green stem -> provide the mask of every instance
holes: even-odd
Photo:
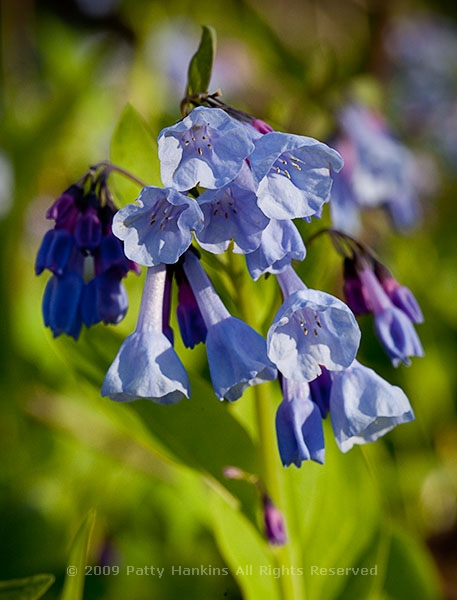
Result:
[[[285,517],[288,540],[285,545],[274,550],[274,557],[277,567],[289,569],[289,574],[284,574],[279,578],[282,594],[282,600],[305,600],[304,577],[293,573],[300,565],[301,554],[294,538],[294,533],[287,524],[293,523],[293,500],[288,493],[288,488],[285,484],[285,472],[280,462],[278,453],[275,426],[275,408],[273,404],[271,392],[272,388],[278,382],[273,382],[254,386],[253,391],[255,402],[258,436],[258,441],[261,463],[261,479],[268,493]],[[256,321],[249,292],[246,288],[244,275],[239,276],[234,268],[232,268],[235,285],[238,294],[237,302],[242,318],[256,329]],[[233,259],[230,259],[230,266],[234,266]]]

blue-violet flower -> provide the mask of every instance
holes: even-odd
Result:
[[[283,394],[283,399],[277,410],[276,419],[276,428],[279,451],[283,465],[288,466],[293,463],[299,468],[303,460],[313,460],[323,465],[325,458],[324,438],[321,414],[317,405],[312,398],[309,384],[305,381],[292,381],[282,376],[281,383]]]
[[[187,278],[191,286],[207,329],[206,342],[206,348],[211,378],[216,395],[221,400],[235,401],[241,396],[247,387],[275,379],[277,374],[276,369],[267,356],[266,345],[264,338],[244,322],[230,314],[217,294],[202,267],[199,260],[193,252],[189,250],[184,256],[183,267]]]
[[[169,264],[176,263],[179,258],[191,244],[193,231],[199,231],[203,226],[203,215],[195,199],[188,197],[174,189],[148,186],[141,191],[136,204],[130,204],[118,211],[113,220],[113,233],[124,242],[126,256],[138,263],[147,266],[154,266],[164,263]]]
[[[330,370],[341,370],[351,364],[357,352],[360,340],[360,329],[352,312],[342,301],[329,294],[316,290],[308,289],[295,272],[291,266],[276,276],[280,285],[285,299],[283,304],[278,311],[268,332],[267,338],[268,356],[286,378],[297,381],[311,381],[321,373],[321,365]]]
[[[215,189],[228,185],[239,173],[246,158],[250,155],[254,148],[248,129],[221,109],[216,108],[196,107],[186,117],[174,125],[161,130],[158,140],[158,149],[161,166],[161,177],[164,185],[183,191],[199,186]]]
[[[145,398],[160,404],[171,404],[190,397],[190,386],[187,374],[171,343],[163,331],[164,297],[166,277],[166,266],[164,264],[148,268],[136,330],[126,338],[105,377],[101,392],[103,396],[107,396],[116,401],[130,401],[140,398]]]
[[[330,174],[330,167],[337,172],[343,167],[343,161],[339,153],[313,138],[273,131],[262,136],[255,141],[255,149],[248,159],[257,182],[258,205],[268,217],[278,219],[308,218],[320,215],[323,204],[329,200],[332,181]]]

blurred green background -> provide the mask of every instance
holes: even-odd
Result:
[[[253,401],[250,391],[234,406],[219,405],[208,382],[204,349],[177,349],[191,372],[194,397],[186,406],[161,407],[141,402],[122,407],[98,396],[103,376],[123,337],[134,328],[143,277],[128,277],[130,308],[125,321],[115,329],[99,325],[78,340],[54,339],[42,322],[40,302],[47,276],[34,277],[34,256],[49,225],[44,214],[55,198],[94,163],[110,157],[112,136],[128,102],[134,107],[155,139],[161,128],[178,120],[188,62],[198,46],[202,23],[215,27],[219,41],[211,91],[221,87],[225,101],[271,123],[276,128],[325,140],[334,130],[333,112],[350,89],[386,112],[407,145],[431,157],[440,186],[425,203],[423,224],[406,236],[393,232],[381,214],[367,217],[367,239],[399,280],[413,290],[423,309],[426,323],[418,328],[427,356],[395,371],[373,336],[371,319],[362,319],[364,362],[407,391],[416,415],[416,422],[399,428],[377,443],[340,456],[327,430],[327,465],[306,464],[283,472],[282,481],[299,510],[287,509],[291,546],[306,572],[302,583],[311,598],[457,598],[457,303],[456,168],[416,133],[404,130],[393,101],[392,71],[385,48],[385,30],[398,16],[433,10],[453,23],[457,13],[452,2],[324,0],[215,0],[211,2],[126,0],[35,1],[1,0],[0,147],[0,329],[0,581],[51,572],[57,579],[44,598],[60,598],[77,530],[93,508],[96,512],[86,565],[120,565],[120,573],[85,577],[84,598],[132,599],[161,598],[280,598],[282,578],[237,576],[237,564],[274,564],[275,554],[262,539],[262,524],[254,490],[240,482],[223,482],[221,467],[233,463],[253,472],[259,471]],[[314,242],[300,271],[309,285],[341,296],[341,263],[325,240]],[[258,329],[264,329],[277,299],[274,282],[247,284]],[[354,577],[328,578],[308,575],[311,564],[323,567],[379,565],[378,576],[367,581]],[[197,567],[230,567],[229,575],[172,576],[172,566]],[[165,567],[164,577],[126,574],[126,565]],[[232,311],[237,310],[230,282],[214,271],[213,276]],[[133,171],[143,140],[126,141],[125,165]],[[322,225],[315,223],[303,229],[305,238]],[[121,201],[134,200],[133,187]],[[273,408],[280,400],[272,385]],[[158,166],[151,163],[151,184]]]

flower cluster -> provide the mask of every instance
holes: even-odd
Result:
[[[293,259],[304,259],[305,248],[292,219],[320,217],[323,205],[329,200],[332,181],[330,171],[338,172],[343,164],[340,155],[328,146],[311,138],[273,131],[258,124],[239,121],[222,109],[199,106],[175,125],[164,129],[158,139],[162,179],[166,187],[146,187],[139,196],[137,203],[120,210],[114,220],[113,231],[125,244],[125,252],[130,259],[147,266],[176,263],[191,244],[194,235],[201,248],[216,254],[224,253],[231,244],[234,252],[246,255],[249,270],[256,280],[262,273],[279,271]]]
[[[47,267],[54,273],[44,297],[44,318],[56,335],[63,332],[77,337],[82,323],[116,322],[125,314],[126,302],[120,292],[121,278],[138,264],[148,269],[136,328],[122,344],[105,377],[101,394],[119,402],[142,398],[167,405],[192,396],[188,375],[174,348],[174,334],[170,324],[173,284],[177,284],[177,321],[184,345],[189,348],[204,342],[214,394],[221,400],[237,401],[248,387],[278,379],[284,396],[275,417],[279,450],[284,465],[300,465],[303,460],[325,461],[322,420],[329,413],[340,450],[377,439],[394,426],[414,418],[405,394],[356,361],[361,333],[352,309],[359,313],[355,292],[347,294],[349,306],[329,293],[308,288],[294,270],[292,261],[305,259],[306,249],[294,220],[319,218],[331,194],[332,176],[342,169],[343,162],[339,152],[312,138],[274,131],[268,124],[220,104],[216,106],[198,106],[177,123],[162,130],[157,141],[163,186],[144,186],[136,201],[116,212],[109,201],[100,201],[100,184],[72,186],[49,211],[57,226],[46,236],[37,258],[37,273]],[[275,275],[283,300],[264,338],[249,325],[229,312],[200,262],[200,252],[220,254],[229,250],[244,255],[248,272],[255,281],[265,274]],[[377,328],[383,336],[393,360],[406,362],[409,356],[421,354],[420,342],[406,328],[405,319],[419,321],[420,311],[411,297],[376,265],[367,262],[366,270],[354,265],[352,281],[345,288],[359,291],[365,307],[375,313]],[[96,276],[88,283],[83,282],[83,262],[92,257]],[[265,503],[265,515],[273,514],[271,504]],[[373,276],[384,293],[382,301]]]
[[[378,261],[369,250],[348,236],[343,236],[351,244],[352,250],[351,255],[344,257],[344,292],[346,301],[356,315],[372,313],[374,317],[374,325],[376,334],[392,361],[393,365],[397,366],[401,363],[409,365],[411,356],[423,356],[423,348],[413,325],[424,322],[422,312],[414,296],[409,288],[400,284],[383,264]],[[341,236],[339,231],[332,234]]]
[[[332,143],[344,158],[344,168],[334,176],[334,185],[332,191],[331,213],[333,226],[338,229],[357,236],[361,228],[360,214],[362,210],[379,207],[384,208],[397,228],[401,230],[408,229],[415,225],[421,217],[418,199],[420,176],[418,163],[413,153],[393,136],[384,118],[379,114],[360,104],[353,103],[346,106],[338,115],[340,131]]]
[[[128,258],[149,268],[137,328],[124,342],[105,379],[102,393],[116,400],[131,400],[141,397],[160,403],[175,402],[191,394],[186,373],[174,350],[169,320],[172,279],[178,284],[178,324],[184,344],[191,348],[205,342],[211,380],[217,398],[234,402],[248,387],[279,378],[283,395],[276,420],[279,449],[284,465],[301,464],[302,459],[324,460],[322,420],[329,412],[338,442],[344,452],[354,444],[371,441],[414,416],[405,394],[356,361],[361,334],[353,312],[344,302],[324,292],[308,288],[293,270],[292,261],[305,258],[305,247],[293,219],[320,218],[323,206],[329,199],[332,182],[331,175],[343,167],[338,152],[313,139],[274,131],[259,119],[238,119],[221,108],[198,106],[174,126],[165,128],[158,137],[161,174],[165,187],[144,187],[136,203],[123,208],[114,216],[113,231],[124,243]],[[265,339],[250,326],[229,313],[200,262],[194,241],[205,251],[218,254],[230,249],[245,256],[247,268],[254,281],[267,272],[276,276],[284,300],[272,322]]]
[[[66,334],[78,339],[83,323],[88,327],[100,322],[117,324],[125,316],[128,306],[127,296],[122,280],[130,270],[138,272],[138,265],[126,258],[123,249],[123,244],[112,232],[112,221],[117,210],[110,196],[106,181],[107,171],[103,167],[99,173],[95,166],[81,180],[64,191],[47,212],[46,217],[55,221],[55,227],[46,232],[36,258],[35,270],[37,275],[48,269],[53,274],[47,283],[43,299],[43,312],[45,325],[49,327],[55,336]]]

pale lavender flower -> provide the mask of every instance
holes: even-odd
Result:
[[[171,404],[190,397],[190,386],[187,374],[170,341],[163,332],[164,296],[166,277],[166,265],[160,265],[148,268],[136,330],[126,338],[105,377],[101,391],[102,395],[117,401],[132,401],[139,398],[145,398],[160,404]]]
[[[289,267],[277,276],[285,300],[275,317],[267,335],[268,356],[286,378],[297,381],[311,381],[321,373],[321,365],[330,370],[340,370],[350,365],[355,357],[360,341],[360,329],[352,312],[342,301],[331,295],[317,290],[308,289],[292,268]]]
[[[269,218],[280,219],[307,218],[314,216],[320,216],[323,204],[329,200],[332,181],[330,174],[330,167],[335,171],[342,169],[343,161],[338,152],[313,138],[273,131],[266,134],[255,140],[255,150],[248,159],[258,185],[258,205]]]
[[[197,186],[214,189],[227,185],[238,175],[246,158],[250,155],[254,148],[248,128],[219,108],[208,108],[200,106],[192,110],[190,114],[174,125],[163,129],[159,135],[158,142],[162,181],[165,185],[182,191],[191,189]]]
[[[155,266],[163,263],[170,264],[175,263],[190,245],[192,241],[192,232],[200,230],[203,226],[203,215],[195,199],[187,196],[174,189],[149,186],[142,189],[136,204],[130,204],[118,211],[113,220],[113,232],[120,239],[124,241],[124,250],[127,257],[144,266]]]

